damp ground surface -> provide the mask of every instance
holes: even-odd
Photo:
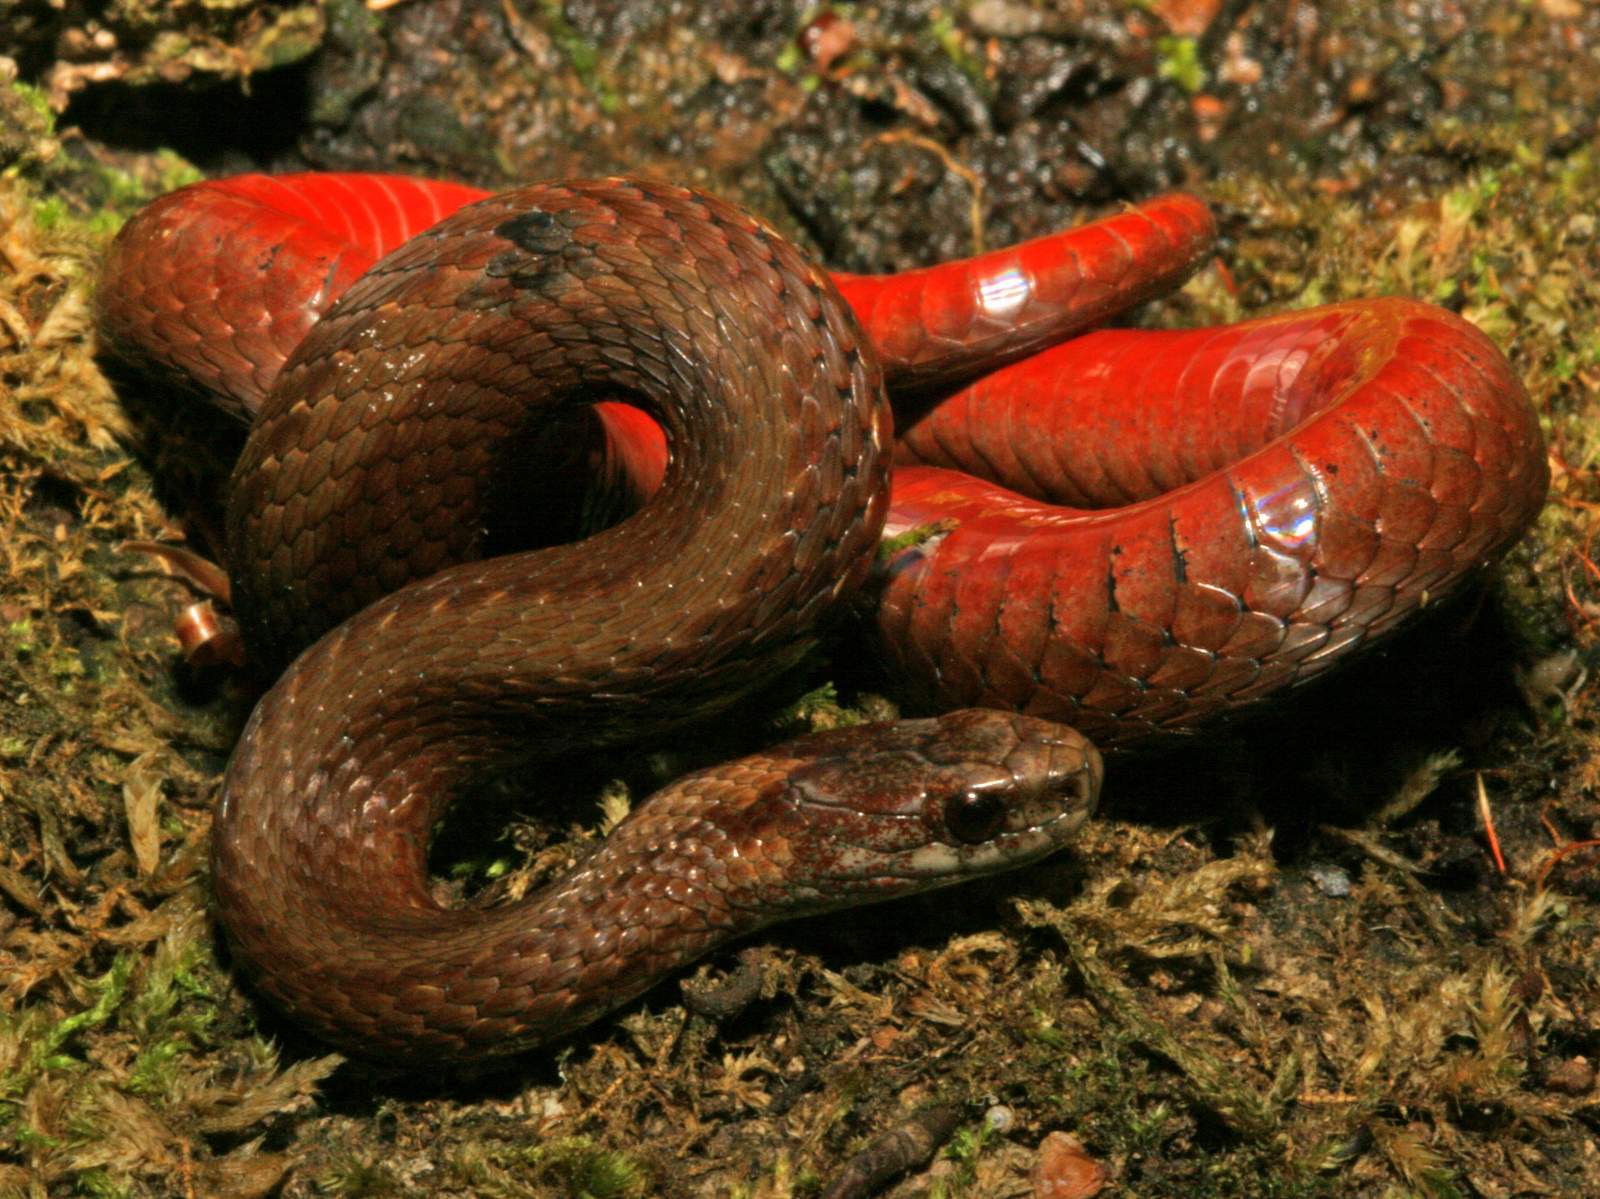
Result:
[[[1591,551],[1600,486],[1599,5],[1582,0],[1322,4],[1207,0],[869,5],[522,0],[246,5],[5,1],[0,13],[0,992],[0,1196],[813,1196],[853,1177],[848,1163],[898,1129],[933,1152],[877,1192],[897,1196],[1086,1195],[1175,1196],[1499,1197],[1600,1194],[1598,864],[1600,749],[1594,689],[1600,573]],[[170,628],[194,592],[124,542],[205,543],[209,501],[238,438],[134,379],[107,380],[95,358],[88,300],[104,242],[144,199],[205,173],[295,168],[406,170],[482,183],[627,171],[694,184],[748,205],[841,270],[907,268],[1042,233],[1172,187],[1205,195],[1223,231],[1215,263],[1138,320],[1185,326],[1382,292],[1416,295],[1461,312],[1497,340],[1525,380],[1551,443],[1552,495],[1532,534],[1475,589],[1332,679],[1187,746],[1112,762],[1104,812],[1072,853],[1021,873],[922,900],[778,929],[706,967],[712,989],[754,971],[757,998],[720,1022],[688,1009],[675,980],[569,1042],[478,1075],[399,1075],[329,1054],[255,999],[230,970],[206,910],[206,843],[221,769],[256,694],[248,680],[179,663]],[[688,767],[883,703],[883,685],[842,642],[757,707],[710,735],[565,768],[554,840],[528,817],[448,827],[441,865],[465,887],[512,890],[582,853],[606,802],[639,797]]]

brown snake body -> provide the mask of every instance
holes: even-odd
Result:
[[[1026,861],[1056,847],[1087,812],[1098,784],[1098,760],[1078,735],[1039,720],[983,712],[829,735],[691,776],[647,801],[586,865],[525,902],[491,910],[445,909],[429,895],[425,854],[432,828],[453,795],[482,769],[661,732],[723,707],[798,659],[826,617],[863,579],[885,515],[889,421],[877,362],[825,275],[749,216],[678,188],[615,181],[531,187],[463,211],[372,270],[321,321],[283,369],[238,467],[228,530],[238,609],[255,645],[288,645],[322,610],[320,561],[347,572],[354,554],[374,573],[480,528],[497,452],[545,408],[622,392],[661,421],[675,451],[659,496],[635,517],[584,542],[452,567],[368,606],[301,655],[255,710],[227,772],[213,843],[218,910],[236,952],[265,993],[326,1039],[359,1052],[456,1057],[514,1050],[589,1022],[719,941],[790,915],[876,899]],[[395,493],[432,515],[422,525],[396,514]],[[865,760],[870,787],[845,772],[846,751]]]

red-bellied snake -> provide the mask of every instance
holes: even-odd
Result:
[[[267,993],[322,1036],[363,1053],[468,1056],[538,1043],[597,1017],[720,941],[794,914],[860,903],[1020,864],[1058,847],[1092,808],[1101,770],[1093,749],[1061,719],[1113,744],[1193,723],[1320,672],[1492,559],[1532,520],[1548,482],[1541,435],[1521,386],[1492,342],[1448,311],[1401,299],[1352,302],[1210,330],[1080,332],[1183,279],[1209,250],[1214,227],[1199,201],[1173,195],[1075,230],[967,261],[883,278],[825,275],[759,222],[707,197],[660,185],[618,180],[535,186],[501,196],[396,177],[344,175],[222,179],[163,197],[133,220],[111,249],[100,293],[101,328],[114,349],[196,380],[257,423],[235,474],[227,541],[236,605],[254,653],[283,660],[320,635],[259,704],[230,763],[213,844],[218,910],[238,955]],[[451,796],[480,769],[667,730],[725,707],[800,656],[867,575],[883,529],[908,535],[877,571],[876,635],[907,693],[931,708],[1006,708],[819,735],[686,778],[648,800],[578,869],[522,903],[482,911],[439,907],[427,888],[427,838]],[[594,403],[613,455],[647,501],[636,515],[584,541],[478,561],[509,467],[553,410]],[[883,379],[923,401],[897,446],[891,501]]]

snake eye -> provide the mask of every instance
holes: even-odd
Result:
[[[945,804],[944,817],[945,825],[956,840],[971,844],[977,844],[991,839],[1003,824],[1006,811],[1005,801],[995,792],[969,790],[952,796]]]

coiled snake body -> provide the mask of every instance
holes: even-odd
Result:
[[[715,943],[787,916],[886,897],[1029,861],[1061,845],[1093,805],[1101,768],[1087,741],[1052,720],[1068,718],[1113,741],[1187,724],[1318,672],[1487,560],[1523,529],[1544,495],[1542,443],[1522,390],[1493,346],[1457,317],[1407,300],[1350,304],[1196,333],[1101,332],[1036,351],[1183,277],[1210,244],[1211,221],[1198,202],[1175,196],[1066,235],[919,274],[835,283],[751,217],[685,190],[622,180],[537,186],[460,208],[480,194],[391,176],[222,180],[168,196],[134,220],[113,246],[101,292],[101,325],[113,347],[196,377],[260,418],[236,472],[227,530],[237,609],[257,655],[285,658],[322,631],[252,714],[225,781],[213,846],[219,912],[240,958],[272,997],[330,1041],[367,1053],[461,1056],[518,1049],[592,1020]],[[876,619],[888,659],[928,705],[1006,707],[811,737],[683,780],[647,801],[576,871],[523,903],[485,911],[441,908],[427,891],[428,834],[452,795],[481,768],[666,730],[724,707],[797,659],[864,579],[884,526],[925,530],[885,564]],[[651,499],[635,516],[581,543],[475,562],[506,463],[552,410],[598,402],[616,455]],[[892,505],[880,352],[892,382],[925,394],[1013,362],[928,410],[899,443]],[[1069,407],[1088,433],[1051,428]]]

